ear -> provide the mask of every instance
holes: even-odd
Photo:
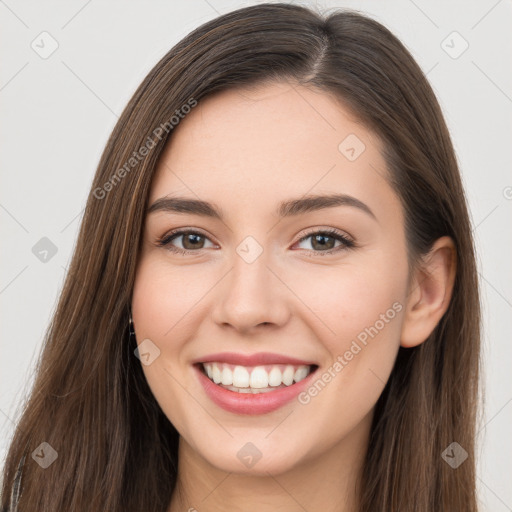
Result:
[[[433,245],[430,251],[423,257],[415,271],[409,288],[401,335],[401,346],[409,348],[423,343],[433,331],[448,308],[452,296],[453,286],[455,279],[457,258],[455,245],[450,237],[445,236],[438,239]]]

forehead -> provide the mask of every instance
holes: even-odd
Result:
[[[227,90],[204,99],[174,128],[171,138],[160,159],[153,181],[150,194],[150,203],[171,193],[209,200],[226,206],[226,210],[260,206],[273,211],[276,204],[284,199],[319,193],[347,193],[371,204],[398,201],[385,178],[387,173],[380,139],[368,129],[344,107],[343,102],[324,92],[285,82],[248,88]]]

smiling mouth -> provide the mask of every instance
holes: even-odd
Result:
[[[318,368],[318,365],[304,365],[276,364],[256,366],[251,367],[231,364],[220,362],[207,362],[194,365],[211,381],[218,386],[237,393],[254,394],[268,393],[292,386],[306,378]]]

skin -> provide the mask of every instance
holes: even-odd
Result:
[[[440,238],[420,267],[409,277],[403,213],[398,196],[387,182],[381,142],[344,108],[343,104],[327,93],[284,82],[221,92],[202,101],[179,124],[163,154],[153,180],[148,205],[170,193],[213,202],[223,210],[225,221],[184,213],[155,212],[147,216],[132,301],[132,313],[138,344],[148,337],[159,349],[161,354],[143,369],[154,397],[180,434],[178,485],[168,511],[213,511],[229,509],[236,511],[316,510],[348,512],[358,510],[355,491],[367,446],[374,407],[390,375],[399,347],[416,347],[428,337],[448,307],[455,275],[455,250],[450,237]],[[278,410],[262,415],[239,415],[221,409],[207,397],[191,365],[192,360],[220,350],[248,353],[267,351],[318,362],[321,376],[367,327],[374,325],[396,302],[402,307],[307,405],[294,400]],[[280,219],[274,213],[279,201],[325,193],[346,193],[367,204],[377,219],[352,206],[338,206]],[[312,236],[300,242],[310,228],[335,228],[356,242],[357,247],[325,255]],[[184,256],[157,245],[157,240],[176,228],[195,228],[205,234]],[[235,250],[247,236],[253,236],[264,252],[249,265]],[[337,147],[350,134],[356,134],[367,148],[352,162]],[[252,468],[244,467],[236,453],[249,441],[263,454]],[[188,237],[179,235],[170,244],[183,249]],[[343,247],[341,242],[331,241],[328,248]]]

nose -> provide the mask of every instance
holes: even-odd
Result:
[[[264,253],[250,264],[236,254],[233,259],[233,266],[221,282],[215,287],[216,295],[214,303],[212,318],[222,328],[230,327],[241,333],[247,334],[258,328],[273,326],[284,326],[290,318],[290,292],[276,271],[270,268]]]

